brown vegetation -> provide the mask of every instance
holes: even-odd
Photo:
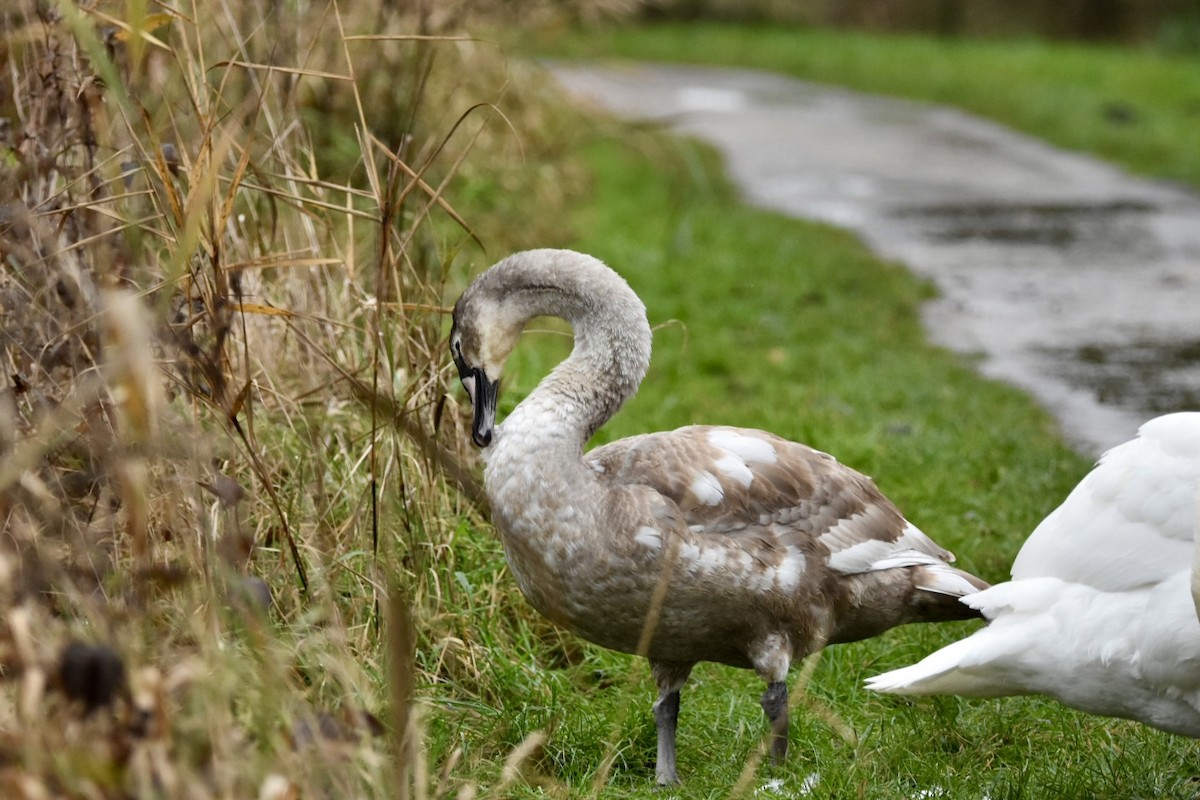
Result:
[[[562,242],[562,222],[541,212],[565,204],[580,175],[563,152],[566,131],[534,74],[505,58],[496,39],[477,38],[503,11],[461,4],[404,14],[388,1],[302,6],[258,0],[173,7],[135,2],[48,4],[20,0],[5,16],[0,52],[0,360],[0,796],[161,797],[437,796],[456,789],[448,768],[439,780],[427,774],[408,701],[415,683],[469,674],[478,655],[458,637],[441,599],[456,559],[449,545],[469,519],[472,478],[443,350],[442,300],[463,271],[523,244]]]

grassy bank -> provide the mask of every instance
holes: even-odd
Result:
[[[1181,181],[1200,188],[1200,58],[1126,48],[1049,43],[1033,40],[958,40],[916,36],[887,36],[811,29],[710,24],[667,24],[594,30],[546,44],[548,49],[571,56],[637,58],[759,68],[866,91],[958,106],[1059,145],[1091,153],[1147,175]]]
[[[645,300],[656,331],[654,363],[638,397],[600,435],[602,439],[701,421],[757,426],[809,442],[872,476],[931,535],[957,552],[961,563],[991,580],[1002,580],[1023,537],[1087,469],[1061,442],[1046,414],[1018,391],[980,379],[958,358],[926,344],[916,314],[929,289],[896,266],[877,261],[850,235],[740,206],[705,150],[638,135],[588,146],[594,181],[587,201],[573,212],[579,248],[598,255],[623,272]],[[811,797],[959,797],[1148,796],[1181,792],[1197,766],[1191,743],[1129,723],[1089,717],[1040,699],[899,701],[874,696],[860,688],[863,679],[967,634],[970,624],[902,628],[871,642],[833,648],[820,658],[793,722],[793,752],[786,767],[764,770],[746,785],[748,795],[773,777],[784,780],[779,796],[799,796],[804,781],[817,781]],[[550,732],[538,766],[544,779],[570,796],[592,792],[596,771],[615,747],[619,761],[602,797],[652,797],[654,729],[648,705],[655,695],[644,663],[586,646],[551,669],[526,664],[502,700],[508,719],[474,747],[489,747],[496,758],[536,729]],[[685,690],[679,747],[684,786],[670,797],[731,797],[762,733],[759,680],[750,673],[702,664]],[[558,334],[527,334],[505,388],[510,407],[569,346]],[[506,674],[518,669],[499,653],[493,668]],[[464,720],[456,734],[465,742],[477,725]]]

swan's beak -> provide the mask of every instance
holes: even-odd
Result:
[[[472,441],[479,447],[487,447],[492,440],[495,423],[499,382],[490,381],[482,369],[476,368],[461,378],[463,384],[471,400],[473,408]]]

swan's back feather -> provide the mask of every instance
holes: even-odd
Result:
[[[594,449],[585,458],[606,485],[645,485],[678,506],[689,529],[703,537],[754,537],[767,549],[798,547],[808,554],[818,553],[832,570],[848,575],[892,568],[951,562],[954,557],[907,521],[870,479],[820,451],[758,430],[711,426],[689,426],[675,430],[631,437]]]
[[[1050,576],[1108,591],[1123,591],[1160,582],[1191,562],[1197,484],[1200,478],[1200,426],[1194,413],[1161,416],[1143,425],[1137,438],[1109,450],[1100,460],[1098,466],[1077,485],[1062,505],[1042,521],[1026,541],[1013,564],[1013,579]]]

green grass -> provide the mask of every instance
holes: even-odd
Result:
[[[926,343],[917,313],[930,288],[894,264],[882,263],[845,232],[748,208],[738,202],[708,150],[689,144],[629,133],[624,142],[603,138],[587,148],[595,182],[587,202],[571,214],[579,235],[573,246],[601,257],[624,275],[645,301],[656,332],[653,365],[640,393],[597,437],[601,440],[700,421],[766,428],[824,449],[873,477],[915,522],[959,555],[960,564],[993,581],[1002,580],[1023,538],[1089,467],[1063,444],[1047,414],[1015,389],[979,378],[963,359]],[[791,756],[783,768],[764,767],[749,785],[751,793],[771,777],[784,779],[783,796],[795,796],[807,775],[821,776],[811,797],[909,798],[930,790],[940,797],[1149,797],[1178,795],[1199,766],[1193,743],[1126,722],[1086,716],[1039,697],[972,702],[950,697],[911,701],[876,696],[862,689],[863,678],[906,663],[971,631],[972,623],[903,627],[869,642],[835,647],[821,655],[808,692],[817,714],[798,706],[793,720]],[[683,787],[667,794],[653,789],[654,728],[649,706],[655,694],[644,661],[587,646],[560,668],[547,668],[537,648],[493,653],[503,718],[480,740],[482,729],[465,722],[456,735],[482,753],[478,769],[538,729],[549,732],[537,769],[547,782],[513,796],[541,796],[545,792],[608,797],[729,797],[762,735],[761,682],[750,672],[702,663],[684,691],[679,751]],[[506,374],[504,408],[511,408],[570,346],[566,336],[527,333]],[[609,783],[596,791],[591,784],[607,753],[619,756]],[[449,717],[436,722],[442,744]],[[844,726],[857,736],[850,743],[837,731]],[[794,668],[793,692],[803,691]]]
[[[565,40],[547,41],[543,49],[565,55],[588,57],[622,57],[760,68],[861,90],[958,106],[1067,148],[1089,152],[1147,175],[1182,181],[1200,188],[1200,56],[1171,55],[1150,50],[1055,43],[1032,40],[950,40],[919,36],[888,36],[824,30],[720,24],[665,24],[586,31]]]

